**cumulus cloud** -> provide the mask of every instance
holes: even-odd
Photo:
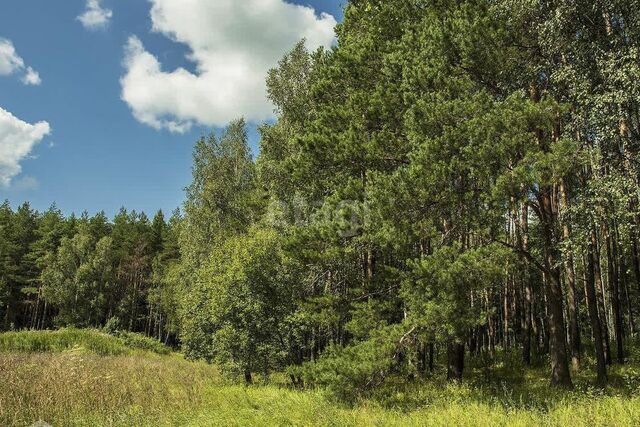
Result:
[[[9,112],[0,107],[0,185],[7,187],[11,182],[12,178],[21,173],[21,161],[25,159],[31,152],[35,145],[39,143],[44,137],[50,133],[50,127],[48,123],[43,121],[35,124],[30,124],[17,118]]]
[[[273,109],[266,97],[265,79],[269,69],[276,65],[279,59],[301,39],[305,38],[310,49],[331,45],[334,39],[335,17],[324,13],[319,15],[310,7],[294,5],[281,0],[152,0],[151,17],[153,30],[189,48],[188,59],[195,64],[195,72],[180,68],[166,72],[156,56],[146,50],[139,38],[131,36],[125,48],[125,75],[121,78],[122,98],[129,106],[137,120],[154,128],[178,132],[185,132],[195,123],[212,126],[221,126],[242,115],[249,121],[262,121],[273,117]]]
[[[114,13],[109,9],[103,8],[99,0],[87,0],[85,11],[80,15],[77,18],[86,29],[91,30],[96,30],[103,29],[107,27]]]
[[[0,75],[6,76],[18,73],[24,74],[21,80],[25,85],[39,85],[41,81],[39,74],[32,67],[26,67],[23,59],[18,55],[12,42],[7,39],[0,38]]]

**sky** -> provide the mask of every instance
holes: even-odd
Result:
[[[104,211],[111,217],[122,207],[151,214],[160,209],[169,212],[183,204],[184,188],[191,179],[191,152],[197,137],[220,129],[233,118],[244,117],[249,123],[251,148],[257,155],[259,139],[256,126],[274,119],[273,108],[266,98],[264,82],[267,72],[298,40],[305,38],[310,49],[334,43],[333,27],[341,20],[343,0],[71,0],[2,0],[0,7],[0,200],[8,199],[14,208],[27,200],[34,209],[45,210],[54,202],[65,214]]]

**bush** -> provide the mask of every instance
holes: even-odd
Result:
[[[132,349],[143,350],[159,354],[170,354],[170,349],[162,343],[156,339],[132,332],[120,331],[116,335],[126,346]]]
[[[116,317],[110,317],[103,328],[103,331],[108,334],[113,335],[114,335],[119,331],[120,327],[120,320]]]
[[[300,369],[300,373],[307,384],[323,388],[333,397],[343,401],[350,402],[367,397],[375,389],[383,386],[395,369],[399,368],[397,358],[399,347],[398,343],[403,331],[396,327],[390,326],[374,332],[369,339],[344,348],[336,346],[328,348],[318,362],[309,362]]]

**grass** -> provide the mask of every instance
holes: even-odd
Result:
[[[0,334],[0,353],[15,352],[35,353],[73,351],[84,351],[102,356],[115,355],[125,355],[137,350],[148,351],[160,354],[167,354],[171,351],[160,342],[142,335],[131,333],[120,333],[114,336],[96,330],[74,329],[63,329],[56,331],[31,331],[9,332]]]
[[[57,337],[54,344],[24,344],[41,340],[6,334],[0,335],[0,404],[0,426],[28,426],[39,420],[58,426],[290,426],[566,426],[640,426],[640,366],[635,358],[630,364],[611,368],[611,385],[603,390],[594,388],[588,368],[574,375],[577,390],[571,392],[551,391],[547,386],[547,369],[517,370],[500,363],[488,369],[477,361],[470,360],[469,379],[466,385],[450,385],[441,381],[440,371],[435,378],[408,385],[400,381],[384,393],[350,407],[337,404],[320,391],[298,391],[276,384],[245,387],[224,381],[214,366],[185,360],[178,354],[160,354],[126,346],[122,340],[92,331],[72,331],[60,331],[61,336],[78,338],[82,344],[61,344]],[[109,345],[95,345],[107,339]]]

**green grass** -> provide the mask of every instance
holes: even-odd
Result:
[[[0,352],[5,353],[9,352],[40,353],[45,352],[84,351],[102,356],[115,355],[125,355],[137,350],[147,351],[162,354],[167,354],[171,351],[160,342],[142,335],[131,333],[119,333],[117,337],[95,330],[73,329],[62,329],[57,331],[31,331],[9,332],[0,334]]]
[[[93,331],[68,330],[49,334],[45,345],[36,333],[20,333],[0,334],[0,426],[28,426],[40,419],[56,426],[326,426],[586,426],[640,426],[640,366],[633,352],[631,364],[611,368],[611,385],[604,389],[592,387],[593,379],[588,367],[574,376],[576,391],[568,392],[548,389],[545,367],[523,371],[501,362],[488,368],[476,360],[469,360],[468,380],[463,386],[444,383],[442,372],[436,372],[435,377],[410,384],[399,380],[368,400],[349,406],[336,403],[320,390],[301,391],[288,389],[275,376],[272,383],[246,387],[225,381],[214,366],[185,360],[175,353],[165,355],[126,346],[123,340]],[[79,340],[76,344],[70,343],[71,338]]]
[[[147,336],[135,333],[122,331],[117,333],[116,336],[123,342],[125,346],[134,349],[147,351],[159,354],[170,354],[170,349],[159,341],[155,339],[147,337]]]

